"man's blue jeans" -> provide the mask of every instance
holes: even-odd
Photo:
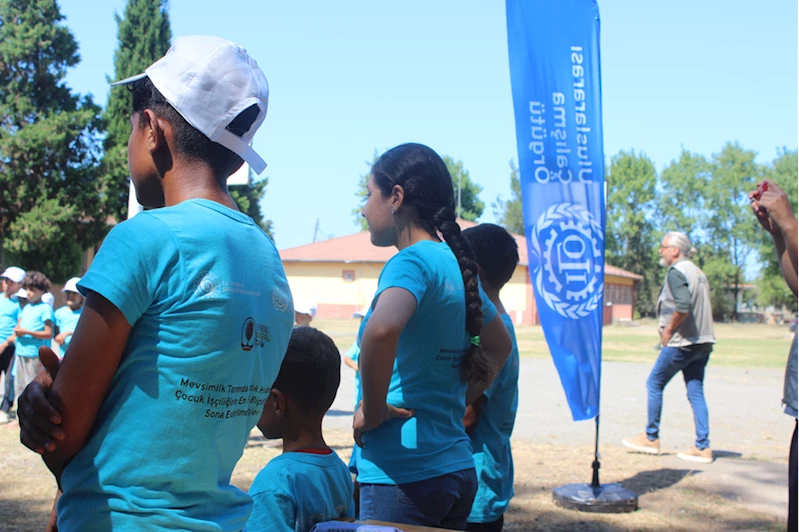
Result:
[[[707,405],[704,397],[703,384],[705,370],[710,354],[671,347],[663,347],[657,360],[646,382],[648,394],[648,421],[646,432],[650,440],[659,439],[659,428],[661,416],[663,391],[666,385],[678,371],[682,371],[686,385],[688,398],[693,410],[696,430],[696,448],[700,450],[709,447],[709,419]]]

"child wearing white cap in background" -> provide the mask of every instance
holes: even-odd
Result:
[[[17,294],[22,291],[21,284],[26,275],[23,269],[16,267],[8,267],[0,276],[0,287],[3,291],[0,295],[0,391],[3,395],[0,404],[0,424],[7,423],[11,420],[8,415],[15,399],[12,373],[15,348],[15,340],[14,329],[18,323],[19,316],[21,309]]]
[[[306,299],[297,299],[294,301],[295,323],[295,327],[308,326],[315,317],[317,312],[317,307],[315,303]]]
[[[246,162],[258,174],[266,165],[249,144],[266,114],[268,91],[265,75],[242,47],[218,37],[177,37],[166,55],[140,75],[119,83],[130,83],[132,96],[131,134],[128,144],[129,172],[141,205],[152,208],[113,227],[77,288],[86,298],[79,325],[52,384],[40,378],[20,398],[21,442],[41,453],[63,491],[51,516],[61,530],[198,530],[241,531],[252,509],[252,498],[231,484],[231,477],[279,371],[292,330],[293,309],[287,280],[275,245],[251,218],[239,211],[227,188],[226,179]],[[56,438],[56,427],[40,433],[60,413],[63,438]],[[54,353],[42,350],[49,368],[59,366]]]
[[[63,358],[78,323],[82,310],[85,299],[78,291],[77,284],[81,279],[78,277],[73,277],[67,281],[62,291],[66,296],[66,305],[55,311],[56,329],[55,334],[55,341],[59,348],[57,352],[59,358]]]

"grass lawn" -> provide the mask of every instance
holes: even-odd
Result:
[[[784,367],[792,336],[787,327],[761,324],[739,324],[717,323],[715,329],[717,344],[712,356],[713,366],[781,369]],[[607,326],[603,332],[603,361],[642,363],[650,364],[654,361],[655,347],[659,342],[655,320],[642,320],[634,326]],[[313,325],[332,336],[343,355],[354,342],[360,321],[353,320],[314,320]],[[550,356],[542,328],[538,326],[517,326],[516,331],[521,356],[544,358]]]

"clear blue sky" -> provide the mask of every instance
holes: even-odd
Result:
[[[474,180],[484,187],[481,197],[488,207],[481,221],[495,220],[490,205],[498,195],[508,196],[509,160],[516,159],[507,52],[504,2],[472,0],[307,2],[171,0],[169,6],[173,35],[215,34],[243,44],[267,74],[271,90],[268,117],[255,139],[255,147],[270,165],[264,173],[270,180],[263,210],[273,220],[279,249],[311,242],[317,217],[326,236],[340,236],[357,231],[350,212],[355,205],[356,184],[374,150],[382,151],[405,141],[422,142],[463,162]],[[797,4],[795,0],[759,2],[725,0],[653,2],[636,0],[601,1],[604,143],[607,159],[624,148],[645,152],[660,170],[684,148],[710,156],[731,140],[758,152],[761,163],[773,158],[778,147],[797,148]],[[117,45],[114,11],[123,12],[125,0],[60,0],[62,11],[80,46],[82,61],[66,78],[73,90],[91,94],[103,106],[108,92],[105,75],[113,75],[113,52]]]

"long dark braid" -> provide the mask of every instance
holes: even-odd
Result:
[[[433,149],[420,144],[410,143],[395,147],[382,155],[372,169],[373,179],[384,194],[390,194],[393,185],[402,185],[404,192],[403,209],[408,208],[415,222],[434,236],[440,233],[457,259],[465,286],[466,319],[465,328],[471,338],[479,337],[483,324],[482,302],[478,284],[479,270],[472,250],[456,221],[452,180],[444,162]],[[489,382],[496,370],[476,339],[461,360],[461,379],[467,382],[481,381]]]

